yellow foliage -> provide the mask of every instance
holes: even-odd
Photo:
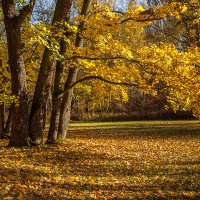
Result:
[[[29,83],[29,87],[32,92],[36,81],[44,48],[46,47],[54,53],[52,59],[63,60],[66,64],[66,68],[73,67],[79,67],[82,74],[87,75],[100,76],[110,81],[119,82],[128,82],[134,84],[146,93],[150,93],[156,95],[163,92],[174,110],[182,109],[187,110],[192,110],[195,115],[200,117],[199,104],[199,87],[200,81],[198,69],[199,67],[199,48],[193,47],[184,52],[178,51],[174,45],[166,43],[161,44],[157,46],[156,45],[148,46],[145,40],[145,28],[155,20],[159,20],[171,16],[179,18],[191,12],[188,4],[174,2],[146,10],[144,8],[133,3],[130,3],[125,13],[114,12],[111,6],[113,2],[95,3],[86,17],[78,15],[72,19],[73,25],[66,23],[62,24],[58,23],[53,26],[47,25],[41,23],[35,24],[26,23],[23,28],[22,39],[25,44],[24,56]],[[93,94],[94,106],[101,104],[109,104],[109,98],[127,101],[127,96],[126,89],[118,86],[110,86],[97,81],[92,84],[87,82],[85,86],[80,86],[79,91],[85,87],[86,95]],[[75,37],[77,33],[85,39],[83,48],[75,46]],[[68,49],[64,55],[60,55],[60,40],[62,39],[67,43]],[[79,24],[84,22],[84,26],[82,30],[78,30]],[[195,11],[195,16],[199,14],[198,7]],[[190,3],[196,5],[198,1],[194,0]],[[4,75],[9,76],[9,73],[5,70]],[[1,58],[6,62],[8,58]],[[94,85],[98,85],[98,89],[95,89]],[[6,52],[2,48],[0,52]]]

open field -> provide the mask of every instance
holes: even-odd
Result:
[[[6,140],[0,141],[0,200],[7,199],[47,200],[84,199],[173,199],[200,199],[200,125],[199,121],[151,121],[141,122],[120,122],[98,123],[71,123],[68,138],[65,143],[53,146],[48,146],[20,148],[6,148]]]

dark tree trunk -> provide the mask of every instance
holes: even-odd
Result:
[[[20,98],[19,99],[19,105],[17,106],[13,106],[13,120],[11,132],[11,136],[9,145],[12,146],[20,146],[27,145],[27,140],[29,136],[28,117],[29,117],[28,108],[28,93],[26,79],[26,73],[21,50],[20,37],[19,27],[15,27],[15,23],[16,22],[12,21],[7,24],[6,28],[8,41],[9,63],[9,64],[11,71],[12,91],[13,95],[15,95]]]
[[[70,119],[71,115],[71,106],[73,94],[73,88],[72,88],[63,95],[63,96],[60,113],[59,125],[58,132],[58,137],[60,140],[64,140],[66,137],[67,132]],[[68,77],[66,81],[64,90],[67,90],[76,80],[78,71],[78,67],[76,68],[70,68],[69,70]],[[76,47],[83,47],[83,45],[84,39],[80,36],[80,32],[81,32],[84,26],[84,21],[82,21],[79,26],[78,28],[79,32],[77,34],[75,44]],[[93,0],[84,0],[81,12],[81,15],[86,16],[89,10],[90,5],[92,1]]]
[[[26,19],[26,18],[31,11],[34,5],[34,2],[31,3],[31,5],[26,6],[17,14],[16,8],[15,1],[11,0],[2,0],[2,5],[4,16],[4,22],[6,30],[7,38],[8,50],[9,62],[10,72],[11,70],[12,91],[13,95],[16,95],[19,99],[19,105],[13,107],[13,121],[12,125],[11,136],[9,146],[20,146],[27,145],[29,134],[28,117],[29,119],[28,106],[28,94],[26,78],[26,73],[22,54],[23,46],[21,39],[21,34],[22,24]]]
[[[52,51],[46,48],[44,52],[42,61],[35,90],[32,107],[31,110],[29,121],[30,127],[30,135],[32,142],[38,144],[42,143],[42,140],[44,132],[44,121],[45,109],[51,90],[51,86],[52,80],[54,73],[56,64],[56,60],[52,59],[53,53]],[[68,15],[68,13],[71,8],[71,0],[58,0],[56,6],[53,20],[53,24],[54,24],[59,21],[59,24],[63,24],[66,20]]]
[[[4,107],[5,109],[4,103],[3,103],[1,104],[0,105],[0,138],[1,140],[4,136],[4,120],[5,122],[4,118],[5,114],[4,116],[5,112]],[[0,68],[2,68],[2,60],[0,60]],[[2,84],[3,86],[4,82],[4,80]]]
[[[12,108],[10,108],[8,115],[7,122],[6,120],[6,125],[4,131],[5,134],[8,138],[11,134],[11,130],[12,122]]]
[[[47,143],[53,143],[57,142],[57,139],[62,140],[66,139],[66,134],[70,118],[71,109],[71,105],[73,93],[73,89],[71,89],[66,93],[64,94],[63,98],[59,97],[59,96],[63,91],[63,90],[61,86],[61,79],[63,75],[64,65],[64,63],[60,62],[57,63],[55,81],[53,99],[53,107],[50,126]],[[78,68],[70,68],[69,71],[67,81],[66,81],[64,90],[65,90],[72,84],[76,81],[77,74],[78,70]],[[90,4],[92,0],[84,0],[81,12],[81,15],[86,15],[89,9]],[[83,45],[83,39],[81,38],[79,33],[78,33],[76,37],[75,47],[82,47]],[[67,44],[63,41],[61,44],[61,54],[65,53],[67,49]],[[82,21],[79,26],[79,32],[82,30],[84,25],[84,21]]]
[[[51,84],[53,73],[54,68],[56,64],[56,61],[50,60],[50,57],[52,57],[52,52],[46,48],[44,52],[44,53],[40,69],[36,86],[32,105],[30,115],[29,121],[30,129],[30,137],[33,143],[41,144],[44,132],[44,118],[46,105],[49,97],[49,93],[51,90]]]
[[[4,121],[5,115],[4,104],[1,104],[0,107],[0,139],[4,138]]]
[[[57,140],[58,130],[60,114],[60,110],[62,101],[62,97],[59,97],[59,95],[63,92],[62,81],[62,80],[64,69],[65,64],[64,61],[58,61],[56,67],[56,72],[54,84],[54,88],[52,104],[52,111],[51,115],[50,128],[49,130],[47,143],[55,143]],[[60,52],[62,56],[66,51],[67,49],[67,45],[64,40],[61,43],[61,48]]]
[[[64,140],[66,137],[68,127],[70,119],[71,113],[71,106],[73,94],[73,88],[69,90],[63,95],[63,97],[62,102],[60,110],[59,128],[58,129],[58,137],[60,140]],[[69,71],[67,80],[65,84],[65,90],[75,82],[77,77],[78,68],[70,68]]]

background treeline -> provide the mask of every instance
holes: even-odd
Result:
[[[128,101],[126,102],[121,101],[117,100],[112,100],[108,103],[105,98],[105,102],[100,102],[97,104],[92,101],[90,97],[86,98],[86,97],[83,98],[75,89],[75,95],[72,101],[72,113],[71,120],[74,121],[121,121],[144,120],[162,120],[185,119],[197,119],[190,111],[178,111],[174,112],[174,111],[170,109],[166,110],[165,107],[167,103],[166,99],[163,96],[157,97],[152,96],[132,88],[130,88],[128,94]]]

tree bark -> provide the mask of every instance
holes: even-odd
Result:
[[[4,137],[4,120],[5,117],[4,113],[5,115],[4,104],[1,104],[0,107],[0,139],[3,139]]]
[[[50,126],[48,134],[48,138],[47,143],[56,143],[57,139],[59,122],[60,112],[60,111],[62,100],[61,96],[59,99],[59,94],[63,92],[62,82],[62,78],[65,64],[64,61],[58,61],[56,67],[56,72],[54,84],[54,88],[52,104],[52,111],[51,115]],[[61,48],[60,52],[62,56],[66,51],[67,49],[67,45],[65,41],[61,41]]]
[[[72,88],[68,90],[63,96],[62,102],[60,110],[60,115],[58,131],[58,137],[60,140],[64,140],[66,137],[68,127],[70,119],[71,113],[71,106],[73,94],[73,88]],[[67,80],[65,84],[65,90],[76,81],[78,71],[78,67],[76,68],[70,68],[69,71]]]
[[[53,53],[52,51],[46,48],[45,49],[42,60],[41,64],[37,82],[34,95],[29,121],[30,127],[30,136],[33,143],[38,144],[42,143],[42,140],[44,132],[44,121],[45,109],[48,99],[49,95],[51,91],[51,87],[52,79],[54,74],[56,63],[57,63],[55,59],[52,59]],[[68,16],[68,13],[71,8],[71,0],[58,0],[56,6],[53,19],[53,25],[55,25],[58,21],[61,26],[64,22],[65,22]]]
[[[4,109],[5,107],[3,102],[1,105],[0,103],[0,138],[1,140],[4,136],[4,120],[5,122],[4,117],[4,113],[5,113]],[[0,68],[2,68],[2,60],[0,60]],[[1,83],[4,84],[4,81]]]
[[[53,109],[52,113],[50,129],[49,130],[48,139],[47,143],[53,143],[57,142],[57,139],[62,140],[66,139],[66,134],[70,118],[71,109],[71,105],[73,93],[73,89],[71,89],[61,97],[59,97],[60,93],[64,92],[61,86],[61,78],[63,73],[64,67],[64,63],[61,62],[57,64],[55,83],[53,99]],[[77,73],[78,72],[78,68],[70,68],[64,89],[65,90],[72,84],[76,81]],[[78,29],[79,31],[76,36],[75,46],[78,47],[82,47],[83,45],[83,40],[80,35],[80,31],[82,30],[84,25],[84,21],[82,21],[79,26]],[[92,0],[84,0],[80,15],[86,16],[87,12],[88,12],[91,1]],[[65,53],[67,49],[67,44],[63,42],[62,46],[64,51],[61,53]]]
[[[5,136],[9,137],[11,134],[12,120],[12,114],[13,116],[12,112],[12,108],[10,108],[9,111],[8,117],[6,123],[5,129],[4,130]]]
[[[68,126],[69,120],[67,120],[63,121],[62,117],[67,117],[67,119],[70,119],[71,102],[72,100],[73,91],[72,89],[65,95],[63,99],[65,99],[66,103],[62,105],[62,97],[59,97],[60,93],[64,92],[63,91],[62,84],[61,82],[63,74],[64,68],[64,61],[63,63],[62,61],[57,63],[56,69],[56,73],[54,86],[53,101],[53,106],[51,118],[50,128],[49,130],[47,143],[56,143],[58,138],[58,127],[60,127],[60,130],[66,130]],[[70,69],[69,68],[69,72],[66,84],[65,83],[65,88],[74,83],[76,79],[78,68],[72,69],[74,68]],[[88,11],[91,0],[85,0],[83,3],[82,9],[81,11],[81,15],[85,15]],[[75,46],[78,47],[82,46],[83,40],[80,36],[79,32],[76,37],[76,41]],[[63,55],[66,52],[67,48],[67,44],[63,40],[61,43],[61,52],[59,52]],[[81,22],[79,26],[79,31],[83,28],[84,22]],[[64,139],[66,136],[66,134],[59,135],[59,139]],[[60,116],[62,121],[59,126]]]
[[[11,0],[2,0],[2,5],[4,17],[4,21],[6,32],[7,37],[8,51],[9,61],[8,61],[11,73],[12,91],[13,95],[17,96],[19,99],[19,103],[17,106],[13,105],[13,121],[12,125],[11,136],[9,146],[20,146],[27,145],[29,134],[29,129],[28,120],[29,116],[28,109],[28,94],[26,78],[26,73],[22,53],[23,49],[23,45],[21,39],[21,35],[22,25],[28,16],[31,12],[34,6],[34,1],[30,1],[32,2],[19,11],[19,15],[16,9],[16,5],[15,1]]]

